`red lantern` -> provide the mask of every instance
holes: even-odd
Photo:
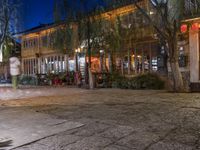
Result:
[[[181,33],[183,33],[187,32],[188,28],[189,27],[185,24],[181,25]]]
[[[191,27],[191,30],[194,31],[198,31],[199,29],[199,24],[197,23],[193,23]]]

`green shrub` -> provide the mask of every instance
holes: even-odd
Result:
[[[165,84],[165,83],[157,74],[153,74],[147,73],[149,74],[145,74],[134,77],[131,82],[132,82],[133,86],[134,85],[136,89],[163,89]]]
[[[165,83],[157,74],[153,74],[149,73],[148,74],[144,74],[140,75],[130,78],[123,77],[118,75],[114,75],[112,81],[112,87],[116,88],[129,89],[154,89],[156,90],[163,89],[165,85]]]
[[[126,80],[126,78],[123,78],[125,77],[118,75],[120,74],[114,73],[113,73],[111,77],[112,85],[113,88],[123,88],[123,85]]]
[[[59,75],[58,75],[60,80],[62,80],[62,82],[66,82],[66,73],[59,73]]]
[[[37,83],[37,81],[35,77],[27,76],[21,76],[19,80],[19,83],[23,85],[36,85]]]

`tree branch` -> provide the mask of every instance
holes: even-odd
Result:
[[[151,18],[146,12],[146,11],[139,6],[137,2],[134,1],[134,4],[136,7],[145,17],[154,28],[161,36],[161,38],[162,36],[165,40],[168,36],[161,30],[160,29],[157,25],[155,22],[154,24],[154,22]]]

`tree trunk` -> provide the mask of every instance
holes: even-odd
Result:
[[[179,66],[179,52],[177,44],[178,43],[177,40],[177,36],[175,36],[171,38],[168,41],[169,55],[169,59],[171,70],[172,77],[173,83],[173,88],[174,92],[185,92],[186,90],[186,88],[185,88],[181,72]]]
[[[100,71],[103,72],[104,71],[103,62],[103,56],[104,58],[103,54],[100,54]]]
[[[103,64],[103,68],[105,72],[108,72],[106,62],[107,62],[106,53],[105,51],[104,53],[104,59]]]
[[[112,75],[113,69],[113,63],[112,60],[113,62],[112,58],[112,54],[110,52],[108,55],[109,69],[109,71]]]
[[[121,59],[121,73],[123,77],[124,75],[124,62],[122,57]]]
[[[75,55],[75,60],[76,72],[79,71],[78,56],[77,52]]]
[[[88,49],[87,51],[88,55],[87,53],[88,57],[88,72],[89,86],[90,89],[94,89],[94,81],[93,83],[94,80],[92,76],[91,67],[92,62],[91,61],[91,46],[90,39],[91,41],[90,26],[90,20],[88,16],[87,21],[87,35]]]
[[[89,66],[87,60],[87,56],[85,54],[85,84],[88,85],[89,83]]]
[[[70,55],[66,54],[66,71],[69,72],[69,56]]]
[[[87,40],[88,44],[87,42],[88,46],[88,58],[89,68],[91,68],[91,46],[90,39],[91,41],[90,27],[90,21],[88,17],[87,24]]]
[[[88,67],[89,79],[89,87],[90,89],[94,89],[95,87],[95,80],[90,67],[89,69]]]
[[[128,75],[132,74],[131,73],[131,66],[130,53],[130,49],[128,49]]]
[[[185,92],[186,90],[186,88],[184,86],[182,75],[180,71],[179,65],[178,61],[170,61],[171,70],[172,74],[173,82],[173,88],[174,92]]]

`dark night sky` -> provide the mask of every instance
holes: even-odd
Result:
[[[39,25],[39,23],[48,23],[53,22],[53,1],[55,0],[24,0],[23,7],[24,11],[23,12],[23,19],[24,29],[26,29],[34,27]]]
[[[53,14],[54,4],[54,0],[23,0],[23,29],[21,30],[24,30],[37,26],[41,23],[52,23],[53,21]],[[101,1],[99,0],[88,0],[87,3],[87,7],[89,8],[93,7],[98,3],[103,4],[99,2]],[[74,0],[70,0],[73,2],[74,2]]]

